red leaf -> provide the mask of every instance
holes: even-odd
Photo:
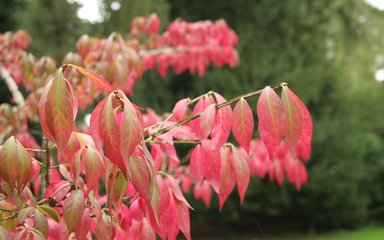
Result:
[[[85,207],[85,202],[83,192],[80,190],[74,190],[70,195],[65,201],[63,205],[63,216],[69,232],[72,232],[76,227],[80,220],[81,220],[83,212],[86,206]]]
[[[267,147],[270,158],[272,158],[276,149],[280,142],[282,137],[281,129],[280,124],[281,121],[282,103],[280,99],[273,89],[268,86],[262,92],[258,101],[257,105],[258,127],[259,133],[261,139]]]
[[[16,188],[20,192],[28,182],[30,180],[32,167],[32,161],[27,151],[21,143],[16,139],[12,136],[3,145],[0,150],[0,179],[4,179],[12,188]]]
[[[197,199],[202,199],[206,206],[207,207],[209,207],[211,200],[212,194],[212,190],[207,181],[202,181],[201,183],[197,183],[194,187],[194,192],[193,190],[194,198]]]
[[[281,132],[288,142],[292,150],[292,153],[295,154],[298,141],[302,133],[303,129],[303,119],[301,110],[299,104],[295,101],[298,99],[294,97],[288,87],[284,86],[282,90],[282,95],[281,97],[283,105],[283,115],[281,127]]]
[[[213,140],[205,139],[202,142],[202,147],[204,151],[205,155],[205,158],[203,163],[204,165],[205,177],[217,194],[219,191],[220,185],[219,180],[220,182],[220,154],[219,149],[215,149],[213,144]]]
[[[122,119],[121,126],[120,130],[121,130],[120,150],[122,155],[125,162],[129,161],[130,157],[134,151],[136,147],[140,142],[143,137],[143,130],[139,118],[135,109],[127,97],[120,91],[118,92],[123,95],[124,107],[124,114]]]
[[[246,100],[243,98],[241,98],[236,105],[233,111],[232,124],[232,131],[234,135],[234,136],[239,143],[246,151],[247,152],[249,152],[250,141],[251,141],[253,133],[254,127],[254,120],[252,111]]]
[[[121,136],[120,129],[116,121],[115,117],[113,102],[115,99],[114,93],[111,93],[108,97],[100,113],[99,118],[99,123],[98,125],[100,133],[100,136],[104,144],[106,155],[109,159],[121,169],[124,174],[126,173],[126,167],[120,151],[121,144]]]
[[[287,87],[287,92],[290,96],[298,105],[301,112],[302,118],[302,131],[300,137],[299,137],[297,146],[296,151],[299,156],[304,160],[308,160],[311,154],[311,146],[312,134],[313,126],[311,117],[309,112],[302,101],[288,88]]]
[[[216,112],[216,105],[214,104],[209,104],[204,110],[200,118],[200,127],[202,135],[202,138],[205,139],[207,138],[212,130],[213,125],[214,123]]]
[[[84,148],[82,152],[82,160],[84,164],[85,170],[85,174],[87,182],[87,191],[88,193],[93,189],[97,188],[100,179],[103,173],[103,168],[104,162],[103,158],[93,147],[89,146],[85,148]]]
[[[232,154],[231,158],[232,162],[232,168],[233,166],[235,172],[239,195],[240,197],[241,203],[243,202],[246,190],[247,190],[250,179],[250,170],[248,165],[246,161],[243,157],[238,149],[232,145],[231,146],[232,150]]]
[[[219,193],[218,195],[219,199],[220,211],[223,207],[224,203],[235,186],[236,178],[234,170],[232,167],[230,156],[231,149],[227,146],[226,147],[225,145],[221,147],[220,152],[221,159],[220,174],[220,185]]]
[[[67,65],[77,70],[82,74],[94,82],[98,87],[100,89],[104,91],[111,92],[113,92],[113,89],[109,82],[100,76],[85,68],[73,64],[69,64]]]
[[[217,110],[211,135],[213,147],[214,148],[218,150],[222,145],[228,141],[228,138],[230,134],[231,129],[232,117],[232,110],[230,106],[229,105]],[[215,97],[217,101],[218,105],[226,101],[222,96],[216,93],[215,92]]]
[[[197,181],[202,181],[205,174],[204,163],[205,159],[205,155],[203,150],[201,147],[201,145],[197,145],[193,150],[191,154],[190,161],[190,170],[191,174],[195,177]]]
[[[42,123],[42,127],[45,124],[47,125],[49,132],[47,135],[51,135],[55,142],[57,146],[59,156],[64,149],[66,145],[69,140],[74,124],[75,112],[73,102],[75,101],[72,93],[71,86],[67,82],[63,75],[63,74],[60,68],[56,74],[55,78],[51,80],[52,84],[47,94],[47,100],[45,103],[45,112],[46,122],[47,123]]]
[[[93,139],[95,143],[97,149],[101,152],[102,152],[102,147],[103,145],[101,140],[100,131],[100,126],[99,121],[101,112],[104,106],[106,101],[109,98],[104,98],[102,101],[97,104],[92,113],[90,121],[90,132]]]
[[[75,231],[76,239],[87,239],[87,236],[90,229],[90,217],[89,210],[87,207],[82,213],[82,215],[80,221],[76,225],[74,231]]]
[[[185,98],[180,100],[179,100],[175,105],[173,109],[172,113],[174,116],[174,120],[176,121],[180,121],[185,118],[188,107],[189,102],[189,98]]]
[[[190,224],[189,207],[182,201],[180,201],[175,198],[175,221],[177,226],[187,239],[189,240],[191,239],[190,230]]]
[[[42,93],[38,106],[40,118],[40,122],[44,133],[46,138],[50,141],[53,141],[50,131],[47,124],[47,120],[45,110],[45,105],[47,101],[47,96],[50,89],[52,85],[53,81],[54,80],[50,80],[45,86],[43,89]]]
[[[150,205],[151,203],[151,190],[154,179],[153,172],[146,160],[137,156],[138,155],[132,154],[127,164],[128,174],[132,184],[136,190],[145,201]]]

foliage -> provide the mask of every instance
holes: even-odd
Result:
[[[66,63],[55,72],[55,61],[45,57],[37,61],[25,51],[30,39],[25,31],[0,35],[1,53],[1,73],[13,95],[14,106],[3,104],[1,110],[1,139],[6,140],[0,151],[1,235],[5,237],[43,239],[65,239],[72,235],[79,239],[89,239],[93,236],[102,239],[155,239],[157,235],[163,239],[175,239],[180,231],[190,240],[189,204],[182,193],[193,190],[196,198],[202,198],[208,206],[213,192],[217,193],[221,209],[235,184],[242,203],[245,196],[251,176],[268,177],[281,185],[285,177],[299,189],[308,182],[305,163],[311,153],[312,121],[308,111],[300,99],[283,83],[252,92],[227,100],[215,92],[209,92],[193,99],[186,98],[177,102],[171,113],[159,116],[149,109],[143,114],[143,109],[132,103],[125,93],[132,94],[132,86],[140,79],[142,72],[156,68],[163,76],[170,67],[176,74],[187,70],[204,75],[206,68],[212,63],[219,67],[224,65],[235,66],[238,60],[236,49],[237,37],[224,20],[190,23],[180,20],[173,21],[163,34],[159,34],[160,20],[155,13],[146,18],[140,17],[134,19],[130,30],[132,38],[125,39],[115,32],[105,40],[83,36],[77,41],[77,53],[68,53],[62,62]],[[101,97],[92,111],[89,128],[75,122],[79,109],[85,108]],[[254,132],[253,113],[246,99],[261,94],[257,105],[258,127],[261,138],[252,140]],[[40,149],[28,126],[28,122],[40,121],[44,138]],[[184,158],[180,159],[175,144],[192,144]],[[227,142],[231,131],[240,146]],[[20,94],[16,82],[28,92],[27,98]],[[281,98],[274,92],[281,87]],[[230,104],[236,104],[233,111]]]
[[[282,80],[290,83],[310,109],[315,123],[312,160],[308,165],[309,179],[310,184],[298,193],[291,186],[284,186],[284,190],[272,191],[273,187],[268,181],[251,181],[252,186],[241,209],[237,208],[232,212],[228,211],[227,217],[217,216],[217,221],[237,216],[236,221],[248,218],[250,210],[262,225],[265,216],[274,217],[276,221],[286,218],[285,225],[289,225],[293,221],[301,223],[304,229],[318,229],[334,227],[356,227],[365,222],[383,218],[383,155],[383,129],[384,113],[382,109],[383,95],[383,84],[374,80],[375,70],[383,68],[383,12],[373,8],[364,1],[356,1],[346,2],[341,0],[331,1],[277,1],[261,0],[251,4],[247,1],[193,2],[182,0],[170,0],[172,18],[180,16],[189,21],[204,18],[225,18],[238,34],[240,42],[238,50],[242,62],[237,69],[209,69],[203,79],[193,82],[195,87],[188,86],[183,94],[191,94],[208,89],[216,89],[225,96],[239,93],[252,86],[272,84]],[[238,197],[234,196],[230,200],[236,202]],[[157,100],[163,102],[169,99],[165,98]],[[239,215],[238,210],[242,210],[243,214]],[[278,228],[273,221],[272,226]]]

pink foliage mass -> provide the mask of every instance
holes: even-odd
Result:
[[[300,99],[285,85],[277,86],[283,89],[280,98],[272,87],[266,87],[261,93],[257,106],[258,127],[260,138],[254,138],[254,120],[252,108],[245,99],[258,93],[249,94],[228,101],[218,93],[210,92],[195,99],[185,98],[176,103],[171,113],[160,115],[148,108],[145,113],[128,98],[126,94],[132,94],[132,87],[145,71],[155,69],[164,77],[169,67],[176,73],[187,71],[204,75],[206,68],[212,63],[219,67],[226,65],[233,67],[239,62],[235,46],[238,42],[237,36],[224,20],[189,23],[179,19],[172,22],[164,33],[159,34],[160,20],[155,13],[148,18],[140,17],[134,19],[130,33],[133,38],[126,40],[116,33],[105,39],[92,38],[84,35],[77,41],[77,53],[69,53],[63,61],[65,65],[58,69],[53,78],[47,79],[55,65],[53,60],[35,61],[32,55],[25,52],[30,39],[24,30],[14,34],[10,32],[0,35],[0,68],[11,73],[13,80],[30,93],[24,103],[17,107],[20,114],[13,117],[11,107],[2,107],[0,133],[11,130],[15,137],[10,137],[0,149],[0,197],[0,208],[8,211],[0,211],[0,235],[6,239],[67,239],[74,236],[78,239],[176,239],[180,232],[187,239],[191,239],[189,214],[192,207],[183,195],[192,191],[195,199],[201,199],[207,207],[211,204],[213,193],[218,195],[220,210],[224,207],[226,201],[236,186],[241,203],[245,199],[251,176],[262,178],[266,177],[282,186],[285,179],[299,190],[308,178],[305,166],[311,151],[312,121],[308,111]],[[85,107],[92,103],[101,93],[103,98],[93,110],[90,122],[90,128],[77,126],[75,121],[79,107]],[[36,118],[40,121],[47,143],[40,149],[27,126],[28,121]],[[185,157],[179,155],[177,144],[188,144],[189,150]],[[232,133],[238,144],[227,142]],[[56,149],[54,157],[51,149]]]

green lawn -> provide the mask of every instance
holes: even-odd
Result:
[[[294,235],[287,237],[280,237],[266,238],[269,239],[274,239],[279,240],[277,239],[286,240],[341,240],[383,240],[384,238],[384,227],[367,227],[358,230],[352,231],[339,231],[330,233],[316,234],[298,235]]]

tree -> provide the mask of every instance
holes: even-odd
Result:
[[[130,101],[126,94],[132,94],[132,87],[144,72],[156,68],[160,75],[165,76],[169,67],[176,73],[188,71],[204,75],[206,68],[212,63],[219,67],[225,65],[236,66],[238,59],[236,51],[237,37],[224,20],[189,23],[181,20],[174,21],[163,34],[159,34],[160,20],[156,14],[152,14],[147,18],[139,17],[133,20],[130,39],[125,39],[116,32],[105,39],[91,38],[85,35],[79,38],[76,53],[68,53],[63,60],[64,64],[57,71],[53,60],[45,57],[38,61],[24,51],[30,41],[26,32],[8,33],[0,36],[1,52],[1,73],[13,96],[16,106],[2,105],[2,121],[1,138],[6,140],[0,150],[0,192],[3,196],[0,202],[1,217],[0,234],[6,238],[67,238],[71,233],[79,239],[88,239],[91,235],[100,239],[155,238],[155,234],[162,238],[175,239],[180,231],[190,240],[189,219],[189,204],[182,193],[193,189],[196,198],[201,198],[208,206],[212,192],[216,192],[219,198],[220,210],[236,185],[242,203],[252,175],[269,178],[281,185],[285,178],[298,189],[308,181],[305,165],[311,153],[312,122],[310,114],[300,99],[288,88],[287,83],[282,83],[226,100],[217,92],[209,92],[193,99],[186,98],[177,102],[171,113],[159,116],[149,109],[143,114],[142,109]],[[103,98],[92,111],[89,127],[74,123],[79,109],[85,109],[99,97]],[[254,116],[246,99],[260,95],[257,105],[259,139],[252,140],[254,131]],[[26,123],[36,119],[40,122],[44,139],[39,147]],[[192,144],[185,158],[180,160],[175,148],[176,144]],[[17,83],[28,92],[26,100],[18,90]],[[231,131],[239,146],[227,142]],[[281,88],[281,98],[274,91]]]

